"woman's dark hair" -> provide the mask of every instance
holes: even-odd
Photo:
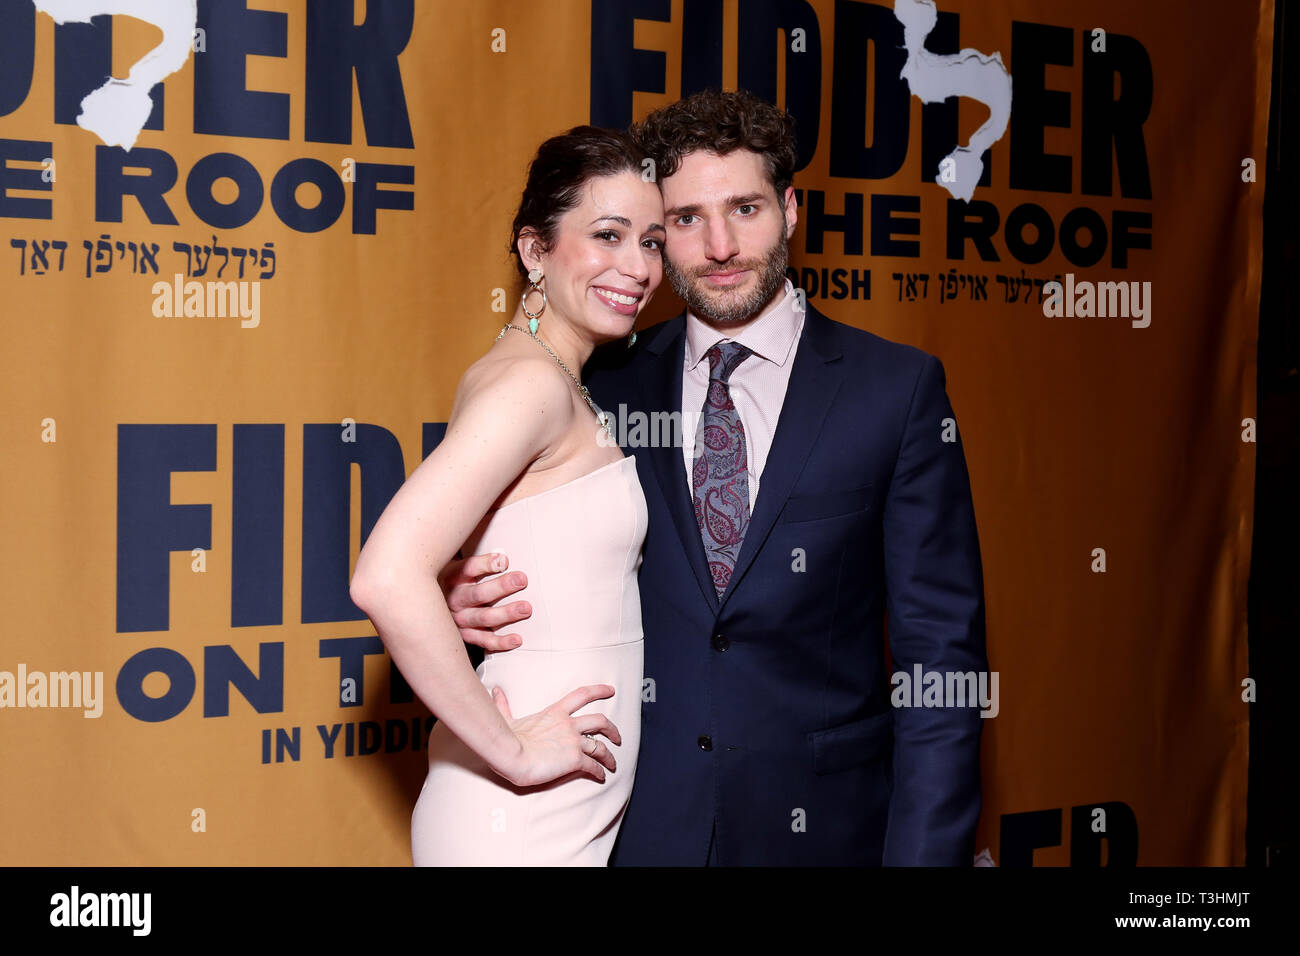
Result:
[[[620,131],[584,125],[575,127],[542,143],[529,167],[528,176],[519,207],[514,219],[510,247],[520,273],[526,277],[528,271],[518,253],[518,239],[523,231],[530,228],[537,233],[542,251],[548,251],[552,248],[558,223],[561,217],[579,204],[583,187],[593,178],[630,171],[641,175],[646,155],[631,136]]]
[[[764,157],[769,178],[779,199],[783,200],[785,191],[792,183],[797,157],[794,120],[787,112],[745,90],[727,91],[709,89],[698,92],[654,112],[632,128],[631,134],[657,167],[657,177],[660,182],[676,172],[684,156],[702,150],[724,156],[741,147]]]

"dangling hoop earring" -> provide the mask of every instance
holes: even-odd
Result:
[[[547,303],[546,291],[540,287],[539,283],[543,277],[543,271],[539,268],[534,268],[528,273],[529,285],[522,296],[521,303],[522,311],[528,319],[528,325],[531,334],[536,338],[539,323],[538,319],[545,310]],[[533,292],[538,292],[542,298],[541,307],[535,312],[530,312],[526,304],[528,295]]]

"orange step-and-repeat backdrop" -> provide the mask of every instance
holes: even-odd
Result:
[[[955,61],[923,58],[936,93],[926,104],[900,75],[910,54],[895,4],[821,0],[370,0],[366,3],[0,0],[0,312],[3,316],[0,500],[0,862],[15,864],[409,864],[409,815],[423,779],[431,716],[412,696],[346,589],[361,540],[394,491],[440,438],[460,372],[489,346],[519,291],[505,247],[528,160],[543,138],[583,122],[620,126],[696,88],[744,86],[789,108],[800,128],[799,225],[791,246],[791,278],[830,317],[936,353],[943,360],[972,480],[986,578],[988,647],[1001,698],[984,734],[984,809],[977,846],[999,865],[1244,864],[1248,714],[1246,596],[1253,514],[1255,365],[1273,2],[1134,3],[1129,0],[943,0],[924,47],[937,57],[972,48],[1009,79],[1010,107],[957,74]],[[954,197],[949,153],[989,120],[983,177],[968,199]],[[678,310],[666,282],[647,322]]]

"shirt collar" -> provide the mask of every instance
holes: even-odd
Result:
[[[789,359],[803,319],[804,306],[802,297],[797,294],[791,282],[787,277],[784,296],[764,313],[735,336],[728,336],[708,326],[688,309],[686,313],[685,363],[688,369],[693,368],[704,358],[709,349],[721,341],[729,339],[745,346],[758,356],[779,366],[784,366]]]

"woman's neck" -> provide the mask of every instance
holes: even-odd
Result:
[[[548,346],[571,371],[581,381],[581,370],[592,353],[595,344],[576,332],[572,324],[557,315],[553,309],[547,308],[538,319],[537,337]],[[513,323],[525,329],[529,328],[527,316],[523,313],[522,304],[516,311]]]

